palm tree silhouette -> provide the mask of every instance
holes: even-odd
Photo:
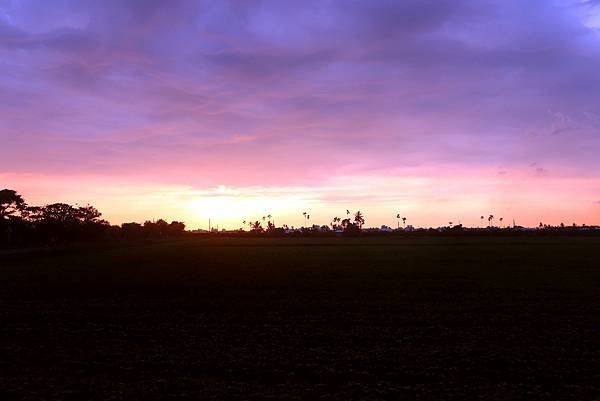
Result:
[[[362,226],[364,223],[365,222],[364,217],[360,211],[357,211],[354,216],[354,220],[357,225],[358,223],[359,228],[362,228]]]
[[[501,217],[499,218],[500,226],[502,228],[503,217]]]
[[[489,226],[491,229],[492,225],[492,224],[494,217],[493,215],[489,215],[488,220],[489,222]]]
[[[304,227],[305,225],[306,227],[307,214],[308,213],[304,211],[302,214],[303,214],[305,221]]]
[[[397,224],[399,230],[399,228],[400,214],[397,214],[396,218],[398,219],[398,223]]]
[[[263,229],[260,222],[258,221],[253,222],[255,223],[250,222],[249,224],[251,228],[252,231],[258,232],[263,231]]]
[[[407,218],[406,217],[402,217],[403,225],[404,229],[406,225],[406,223]]]
[[[481,215],[481,222],[480,227],[483,225],[484,217],[485,216]]]

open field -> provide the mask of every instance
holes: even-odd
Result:
[[[333,399],[396,400],[401,399],[600,400],[600,238],[428,238],[234,239],[201,239],[66,251],[45,254],[0,256],[0,396],[4,399],[139,399]]]

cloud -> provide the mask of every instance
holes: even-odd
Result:
[[[2,119],[0,156],[12,171],[69,174],[73,168],[91,174],[101,171],[116,175],[130,172],[160,174],[177,184],[229,185],[294,184],[320,183],[332,175],[394,172],[401,168],[455,165],[476,170],[501,166],[511,171],[535,158],[545,168],[537,174],[591,174],[598,169],[600,97],[600,66],[599,35],[584,24],[580,4],[563,1],[449,1],[264,1],[260,2],[158,1],[83,1],[7,2],[0,4],[0,109]]]

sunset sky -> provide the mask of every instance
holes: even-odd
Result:
[[[183,220],[189,228],[207,228],[208,217],[221,227],[238,228],[243,221],[272,214],[277,224],[302,225],[304,211],[311,213],[311,223],[328,224],[334,216],[345,217],[346,209],[363,211],[367,226],[396,225],[396,213],[407,217],[407,225],[438,226],[454,222],[476,227],[480,216],[491,214],[522,225],[573,223],[600,224],[600,1],[552,0],[259,1],[125,0],[0,0],[0,188],[16,189],[31,204],[62,202],[95,205],[112,224],[158,218]]]

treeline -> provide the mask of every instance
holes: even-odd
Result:
[[[120,226],[111,225],[105,220],[101,218],[102,214],[93,206],[80,206],[63,203],[55,203],[42,206],[29,206],[20,194],[13,190],[4,189],[0,191],[0,247],[13,247],[54,245],[85,242],[176,238],[185,235],[185,223],[174,221],[169,223],[164,220],[148,221],[142,224],[136,223],[125,223]]]

